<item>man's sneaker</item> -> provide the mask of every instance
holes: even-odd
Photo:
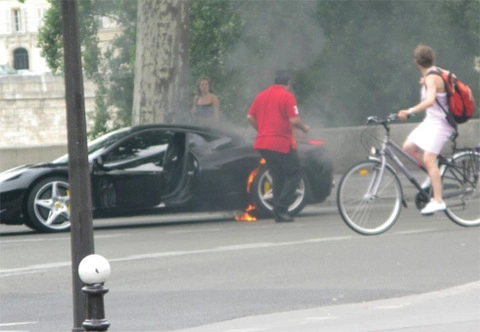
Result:
[[[432,199],[421,211],[421,214],[425,214],[423,215],[429,214],[433,214],[431,213],[442,211],[446,209],[446,205],[445,202],[439,202],[435,200]]]
[[[275,222],[294,222],[294,218],[287,213],[279,213],[275,215]]]

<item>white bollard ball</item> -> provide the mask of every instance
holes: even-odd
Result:
[[[82,259],[79,265],[78,270],[79,276],[82,281],[86,284],[103,284],[110,275],[111,270],[110,265],[107,259],[100,255],[92,254]]]

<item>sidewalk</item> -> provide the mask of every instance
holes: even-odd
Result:
[[[353,304],[321,307],[311,309],[246,317],[178,331],[177,332],[306,332],[380,332],[390,331],[413,332],[449,332],[453,331],[470,332],[480,332],[480,281],[460,286],[440,291],[383,300]]]

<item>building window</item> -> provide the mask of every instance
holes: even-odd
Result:
[[[14,9],[12,10],[13,20],[13,31],[16,32],[22,32],[23,30],[22,21],[21,10],[19,9]]]
[[[14,51],[14,67],[16,70],[29,69],[28,52],[25,48],[19,48],[15,50]]]
[[[44,24],[43,23],[44,9],[42,8],[37,8],[38,28],[43,27]]]
[[[39,28],[44,26],[44,22],[43,20],[46,13],[48,9],[47,7],[39,7],[38,9],[37,7],[37,12],[38,26]]]

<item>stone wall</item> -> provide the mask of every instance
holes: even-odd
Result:
[[[67,141],[65,95],[64,78],[50,75],[11,75],[7,76],[0,76],[0,147],[21,147],[42,146],[62,143]],[[91,83],[85,82],[85,105],[86,113],[93,112],[94,108],[94,88]]]

